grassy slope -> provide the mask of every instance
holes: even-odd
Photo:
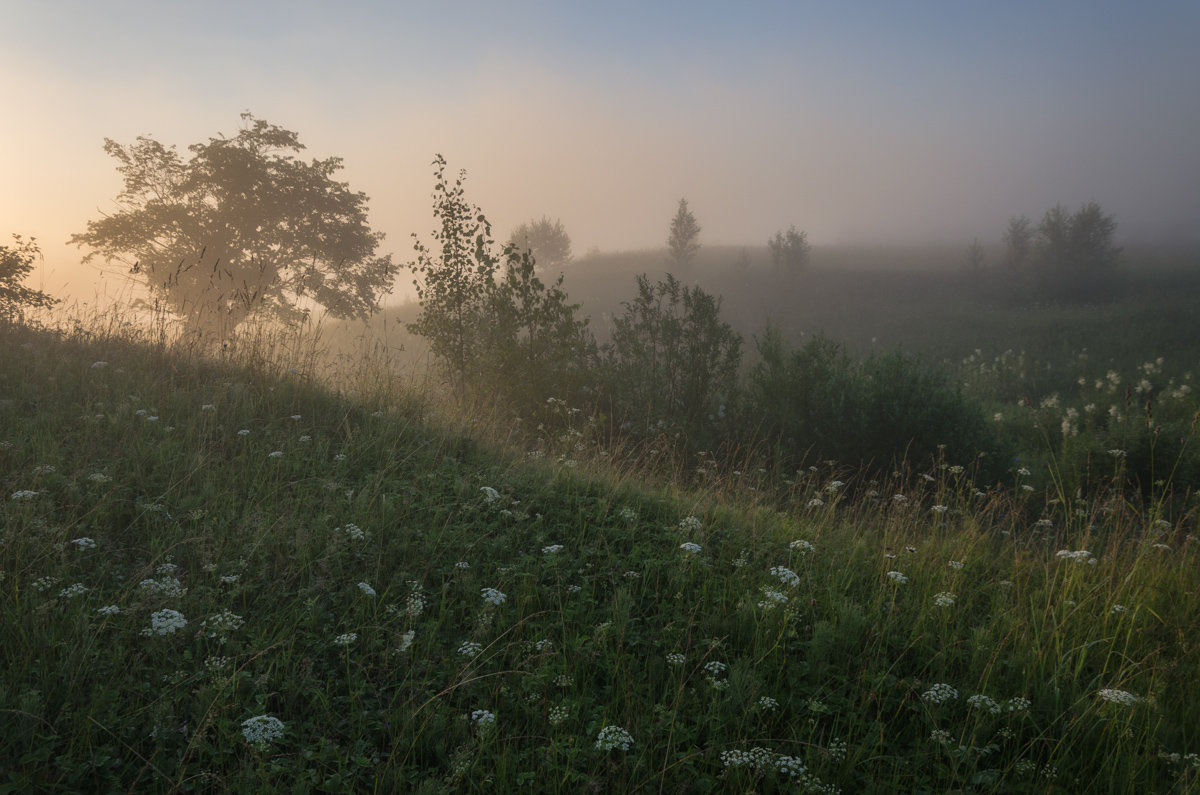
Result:
[[[1198,782],[1194,761],[1158,756],[1200,752],[1199,653],[1190,635],[1200,602],[1194,515],[1166,528],[1115,503],[1072,506],[1082,514],[1048,514],[1050,526],[1013,526],[1016,507],[1000,494],[981,495],[950,470],[880,486],[877,500],[843,504],[830,473],[814,472],[794,484],[786,516],[753,504],[755,492],[724,487],[704,495],[654,490],[629,473],[584,470],[504,452],[427,420],[411,399],[341,399],[297,375],[206,363],[160,346],[0,329],[0,476],[4,496],[0,564],[0,790],[394,791],[398,790],[679,791],[840,787],[844,792],[951,791],[1181,791]],[[283,721],[283,737],[254,746],[244,741],[242,722],[260,714]],[[634,744],[626,751],[596,749],[604,726],[628,730]],[[152,616],[165,608],[181,612],[188,624],[172,634],[156,634]],[[1060,548],[1090,551],[1095,565],[1055,557]],[[930,692],[940,682],[954,687],[958,697],[938,704]],[[1106,688],[1134,694],[1132,706],[1104,700]],[[807,774],[779,772],[787,757],[808,766]],[[506,595],[499,605],[482,598],[489,587]]]

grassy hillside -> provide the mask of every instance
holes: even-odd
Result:
[[[1108,496],[1065,505],[1036,488],[980,489],[956,466],[904,474],[845,499],[847,472],[814,468],[777,487],[753,472],[731,473],[692,492],[605,464],[607,450],[552,455],[494,444],[469,419],[451,423],[359,361],[363,384],[343,382],[340,396],[315,381],[306,359],[245,351],[234,360],[212,361],[168,345],[79,329],[61,334],[0,326],[0,517],[0,791],[416,791],[1113,792],[1183,792],[1200,785],[1200,652],[1192,635],[1200,606],[1200,559],[1194,506],[1168,520]]]

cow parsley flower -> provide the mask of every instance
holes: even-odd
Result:
[[[243,722],[242,729],[246,742],[261,749],[283,737],[285,727],[282,721],[272,716],[261,715],[250,718]]]
[[[922,700],[937,704],[957,699],[959,694],[957,690],[949,684],[943,683],[937,683],[921,694]]]
[[[542,548],[542,553],[548,555],[553,555],[561,551],[564,547],[559,544],[552,544],[554,545],[549,545]]]
[[[495,714],[490,711],[482,709],[477,709],[472,711],[470,718],[479,728],[483,729],[488,728],[495,724],[496,720]]]
[[[411,647],[415,637],[415,630],[410,630],[401,636],[399,645],[396,650],[397,653],[402,653],[407,651]]]
[[[905,584],[909,582],[909,577],[898,571],[888,571],[886,576],[898,584]]]
[[[86,537],[81,537],[68,542],[77,546],[76,547],[82,550],[94,548],[96,547],[96,543],[93,539]]]
[[[940,592],[935,595],[933,600],[935,605],[939,607],[950,607],[954,605],[957,597],[951,592]]]
[[[693,515],[689,515],[681,520],[678,525],[679,529],[685,532],[699,532],[703,527],[702,521],[697,517]]]
[[[1137,696],[1129,692],[1117,689],[1101,689],[1098,693],[1098,697],[1102,700],[1107,702],[1129,707],[1135,706],[1141,699]]]
[[[815,551],[815,547],[811,542],[801,539],[793,540],[789,545],[789,549],[799,552],[802,555],[806,555]]]
[[[347,647],[357,641],[358,637],[357,633],[352,632],[339,635],[333,639],[333,643],[338,646]]]
[[[697,554],[702,551],[702,547],[694,542],[686,542],[681,544],[679,548],[684,551],[690,554]]]
[[[17,501],[26,501],[31,500],[37,496],[40,492],[33,490],[19,490],[11,494],[11,499]]]
[[[683,665],[685,661],[685,657],[682,653],[673,652],[666,655],[666,660],[670,665],[679,666]]]
[[[795,572],[785,567],[779,566],[775,566],[770,569],[770,574],[778,578],[781,583],[788,587],[794,587],[800,585],[800,578]]]
[[[86,594],[90,589],[82,583],[76,583],[62,590],[58,594],[59,598],[69,599],[78,596]]]
[[[211,615],[202,622],[201,626],[204,633],[207,637],[215,639],[222,643],[226,642],[228,634],[240,628],[244,623],[244,618],[228,610],[224,610]]]
[[[183,614],[173,609],[162,609],[151,614],[151,625],[147,634],[167,635],[172,634],[186,626],[187,621]]]
[[[631,735],[623,728],[616,726],[604,726],[598,734],[595,745],[596,749],[604,751],[615,750],[628,751],[635,744]]]
[[[488,486],[484,486],[479,489],[484,493],[486,503],[491,504],[499,500],[500,496],[499,492],[495,489]]]
[[[486,603],[497,606],[501,605],[507,600],[507,596],[496,588],[481,588],[481,596]]]
[[[483,649],[482,644],[469,640],[464,642],[458,647],[457,652],[460,656],[469,657],[476,657]]]
[[[108,616],[120,614],[121,610],[118,605],[113,604],[95,609],[97,613],[102,616]]]
[[[375,590],[372,587],[372,586],[365,582],[359,582],[357,585],[358,589],[367,596],[373,597],[377,595]]]

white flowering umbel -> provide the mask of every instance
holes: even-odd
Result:
[[[616,726],[604,726],[598,734],[595,745],[596,749],[604,751],[616,750],[629,751],[635,743],[631,735],[623,728]]]
[[[1141,699],[1137,696],[1129,692],[1117,689],[1101,689],[1098,693],[1098,697],[1105,702],[1114,703],[1122,706],[1131,707],[1139,703]]]
[[[183,614],[173,609],[165,609],[151,613],[151,627],[147,630],[143,630],[143,635],[158,635],[162,636],[172,634],[186,626],[187,621]]]
[[[958,698],[958,691],[950,685],[945,683],[937,683],[921,694],[922,700],[936,704],[954,700]]]
[[[246,742],[260,750],[265,750],[267,746],[283,737],[285,726],[281,720],[272,716],[260,715],[248,719],[242,723],[242,731]]]
[[[499,590],[490,587],[481,589],[481,595],[483,600],[490,605],[498,606],[506,602],[507,596]]]
[[[784,585],[788,587],[794,587],[800,585],[800,578],[795,572],[787,568],[780,566],[775,566],[770,569],[771,575],[775,577]]]

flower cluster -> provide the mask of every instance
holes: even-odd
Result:
[[[1073,551],[1064,549],[1060,550],[1055,554],[1057,558],[1070,560],[1077,563],[1085,563],[1095,565],[1097,560],[1091,552],[1084,550]]]
[[[815,546],[809,541],[801,539],[797,539],[792,541],[789,545],[789,549],[799,552],[802,555],[806,555],[815,551]]]
[[[151,628],[143,634],[170,635],[187,625],[187,620],[180,612],[170,609],[162,609],[151,614]]]
[[[351,632],[339,635],[334,638],[333,643],[338,646],[347,647],[357,641],[357,633]]]
[[[1134,706],[1142,700],[1139,697],[1129,692],[1117,689],[1101,689],[1098,693],[1098,697],[1104,701],[1130,707]]]
[[[609,725],[603,727],[598,734],[595,745],[596,749],[604,751],[615,750],[628,751],[634,744],[633,738],[624,728]]]
[[[888,571],[886,576],[898,584],[904,584],[909,582],[909,577],[898,571]]]
[[[797,587],[800,583],[800,578],[795,572],[787,568],[780,566],[775,566],[770,569],[770,574],[778,578],[781,583],[788,587]]]
[[[686,542],[681,544],[679,548],[684,551],[690,554],[697,554],[701,552],[702,548],[700,545],[692,542]]]
[[[689,515],[681,520],[678,525],[679,529],[685,532],[693,533],[702,530],[703,526],[702,521],[697,517],[693,515]]]
[[[952,606],[955,604],[956,598],[955,594],[951,592],[940,592],[935,595],[933,600],[935,605],[943,608]]]
[[[86,537],[82,537],[72,540],[70,543],[74,545],[81,550],[95,548],[97,543],[93,539]]]
[[[285,728],[282,721],[272,716],[261,715],[250,718],[243,722],[242,727],[243,734],[247,743],[261,748],[274,741],[281,739]]]
[[[937,683],[921,694],[922,700],[937,704],[957,699],[959,694],[957,690],[949,684],[943,683]]]
[[[244,623],[244,619],[228,610],[224,610],[206,618],[201,625],[202,629],[207,637],[216,639],[222,643],[226,642],[228,634],[240,628]]]
[[[481,595],[483,600],[487,603],[496,606],[498,606],[506,602],[507,596],[500,591],[494,588],[487,587],[481,589]]]

